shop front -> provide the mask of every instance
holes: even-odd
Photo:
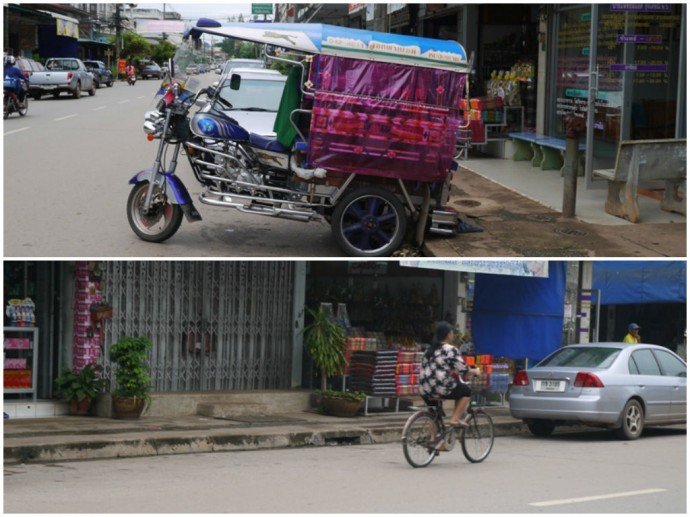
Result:
[[[685,28],[686,6],[682,4],[594,4],[554,6],[552,21],[550,67],[555,72],[550,79],[546,117],[548,135],[561,138],[565,135],[564,117],[572,112],[587,119],[586,152],[586,178],[589,183],[594,169],[614,169],[619,141],[682,138],[686,136],[686,75]]]

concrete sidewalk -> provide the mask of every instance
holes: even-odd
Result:
[[[463,222],[481,228],[483,232],[458,234],[452,237],[429,236],[426,240],[423,251],[425,256],[440,257],[686,257],[687,225],[685,216],[662,211],[658,200],[642,195],[638,197],[642,222],[635,224],[606,213],[603,208],[607,192],[606,188],[586,189],[582,178],[578,178],[576,213],[574,218],[562,218],[563,180],[558,171],[543,171],[525,162],[483,157],[460,162],[461,168],[454,175],[449,205],[458,211]]]
[[[38,419],[4,420],[4,463],[51,462],[210,452],[255,450],[259,449],[353,444],[394,443],[400,440],[403,426],[411,411],[373,413],[353,418],[338,418],[310,411],[302,411],[262,416],[235,417],[231,420],[196,416],[174,417],[143,417],[138,420],[121,420],[93,417],[65,417]],[[493,406],[486,408],[493,418],[497,436],[527,432],[524,424],[510,416],[508,407]]]

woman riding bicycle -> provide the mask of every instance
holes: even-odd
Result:
[[[470,368],[464,362],[458,349],[451,345],[454,335],[453,327],[447,322],[441,321],[436,324],[434,339],[432,343],[425,353],[422,363],[422,369],[420,379],[420,393],[427,405],[435,405],[433,398],[455,400],[455,406],[449,424],[454,427],[466,427],[467,423],[461,419],[462,414],[466,411],[469,406],[472,392],[470,386],[463,380],[462,376],[468,373],[479,376],[480,370],[476,368]]]

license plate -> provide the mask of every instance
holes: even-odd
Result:
[[[537,380],[535,390],[545,392],[565,392],[565,381],[553,380]]]

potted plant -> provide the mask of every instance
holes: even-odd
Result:
[[[152,342],[146,337],[122,337],[110,349],[110,360],[118,364],[115,374],[115,381],[116,387],[113,391],[113,410],[115,418],[139,418],[151,400],[149,395],[151,380],[148,372],[147,355],[152,346]]]
[[[322,403],[323,409],[328,413],[334,416],[345,417],[354,417],[360,409],[362,402],[367,398],[365,394],[358,392],[347,392],[331,390],[321,391]]]
[[[316,397],[320,399],[320,406],[327,412],[335,416],[354,416],[361,406],[361,402],[366,398],[363,393],[327,390],[327,380],[329,376],[342,375],[344,370],[348,363],[345,354],[346,339],[343,327],[334,320],[329,313],[320,308],[316,312],[305,306],[306,311],[312,318],[312,322],[304,328],[303,333],[307,350],[321,374],[321,389],[315,392]]]
[[[321,308],[315,311],[305,306],[306,311],[313,319],[311,323],[302,330],[307,351],[321,374],[321,391],[325,391],[327,387],[327,380],[329,376],[342,375],[347,362],[345,355],[346,336],[343,327],[333,320],[330,315]]]
[[[69,403],[69,413],[72,415],[82,416],[88,414],[93,400],[104,387],[105,380],[100,377],[102,367],[88,364],[77,373],[67,368],[63,369],[62,373],[54,381],[57,392],[62,394]]]

